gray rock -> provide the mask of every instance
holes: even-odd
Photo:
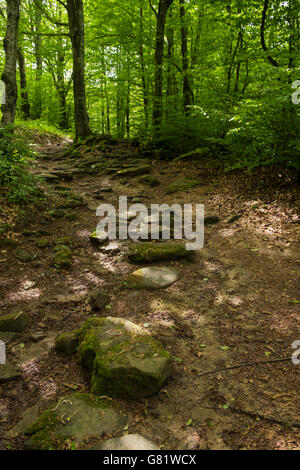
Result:
[[[2,341],[7,344],[13,341],[17,336],[18,335],[14,332],[1,332],[0,330],[0,341]]]
[[[92,450],[112,450],[116,451],[127,450],[159,450],[159,447],[149,439],[142,436],[138,434],[129,434],[122,437],[118,438],[109,439],[94,447]]]
[[[206,226],[210,226],[218,224],[220,221],[219,217],[217,216],[206,216],[204,219],[204,223]]]
[[[79,348],[80,358],[83,369],[88,372],[91,377],[91,391],[96,395],[106,395],[118,398],[136,399],[152,395],[159,391],[171,373],[171,358],[168,352],[164,350],[162,344],[152,338],[147,331],[129,321],[119,318],[108,317],[103,319],[95,318],[86,322],[82,329],[82,336],[83,340]]]
[[[66,449],[72,440],[81,445],[89,438],[96,437],[100,438],[118,432],[123,429],[127,422],[127,417],[125,412],[116,404],[109,400],[98,398],[88,394],[74,394],[60,399],[58,403],[44,412],[35,423],[26,430],[25,434],[30,436],[27,447],[34,449],[49,450],[49,448],[57,450]]]
[[[23,332],[26,328],[28,324],[29,320],[29,318],[27,314],[22,312],[16,312],[18,313],[7,314],[9,315],[0,316],[0,331],[7,332]]]
[[[1,384],[12,381],[20,377],[21,375],[20,371],[17,368],[17,367],[11,364],[0,364],[0,384]]]
[[[52,217],[57,218],[62,218],[64,217],[66,213],[64,209],[60,208],[59,208],[57,209],[56,209],[49,211],[49,213]]]
[[[9,433],[10,437],[16,437],[23,433],[30,426],[38,419],[39,413],[39,405],[36,405],[32,407],[25,410],[22,414],[22,418],[12,429]]]
[[[111,300],[109,295],[106,294],[97,290],[96,290],[91,293],[90,301],[91,301],[92,308],[95,310],[101,311],[105,306],[109,305]]]
[[[162,267],[146,267],[136,271],[130,275],[127,279],[127,287],[131,289],[147,289],[152,290],[165,288],[170,286],[180,278],[180,271],[174,268]]]

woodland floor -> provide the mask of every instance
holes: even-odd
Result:
[[[130,186],[125,188],[115,176],[98,174],[75,177],[73,181],[54,182],[43,186],[50,196],[50,187],[61,184],[81,193],[89,206],[96,206],[103,202],[116,202],[119,195],[135,195],[144,190],[143,203],[203,203],[208,214],[220,216],[219,224],[205,229],[205,247],[196,253],[195,260],[171,263],[181,267],[182,278],[167,289],[152,292],[127,290],[124,286],[125,277],[135,269],[118,250],[106,252],[92,245],[88,235],[98,222],[94,211],[82,206],[71,210],[76,220],[50,218],[48,214],[49,206],[36,213],[29,214],[26,226],[20,227],[13,235],[21,247],[36,255],[34,261],[26,264],[16,260],[16,249],[1,249],[0,314],[21,310],[31,316],[31,325],[18,339],[8,346],[8,362],[21,362],[22,376],[19,380],[0,386],[0,449],[23,449],[26,438],[14,436],[11,430],[26,409],[38,404],[42,410],[73,390],[88,391],[88,385],[81,375],[77,357],[62,357],[52,350],[48,352],[39,347],[37,340],[41,333],[50,338],[59,333],[77,328],[92,314],[87,294],[97,286],[113,297],[108,315],[128,319],[142,326],[147,322],[150,333],[162,342],[174,358],[174,370],[170,379],[159,394],[144,400],[121,402],[130,416],[128,433],[140,433],[150,438],[165,449],[300,449],[300,366],[294,366],[291,360],[293,342],[300,339],[299,274],[299,189],[282,187],[254,189],[253,178],[239,174],[222,174],[199,164],[155,161],[150,172],[162,182],[156,189],[141,185],[139,176],[130,178]],[[37,235],[23,236],[24,229],[32,231],[49,231],[49,242],[68,235],[73,243],[74,259],[70,271],[59,271],[52,266],[53,246],[39,248]],[[59,140],[40,143],[38,150],[45,158],[38,159],[32,171],[36,172],[62,164],[64,160],[56,160],[68,143]],[[201,179],[205,184],[188,191],[166,196],[164,190],[179,174]],[[110,149],[120,160],[138,151],[125,142]],[[111,185],[113,192],[104,194],[102,202],[94,198],[94,191],[106,185]],[[63,302],[62,297],[71,294],[77,294],[73,302]],[[234,213],[242,216],[235,223],[228,223]],[[224,368],[245,363],[249,365],[228,370]]]

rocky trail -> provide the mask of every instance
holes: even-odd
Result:
[[[238,175],[223,175],[197,163],[161,160],[126,142],[103,141],[89,149],[70,147],[70,143],[62,141],[39,144],[39,157],[31,171],[42,176],[41,186],[48,199],[47,205],[37,213],[33,211],[9,239],[1,241],[0,284],[0,339],[6,343],[7,366],[0,366],[0,449],[51,448],[85,449],[100,448],[225,449],[300,449],[300,366],[292,363],[293,341],[300,340],[299,279],[299,219],[296,192],[292,193],[283,186],[273,192],[251,191]],[[98,221],[95,210],[102,202],[117,205],[120,195],[126,195],[130,204],[205,204],[206,219],[204,248],[192,254],[185,251],[181,242],[104,242],[93,234]]]

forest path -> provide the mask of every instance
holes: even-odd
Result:
[[[93,151],[83,155],[83,161],[91,161],[88,171],[74,172],[74,166],[81,160],[62,152],[65,142],[55,146],[49,144],[38,149],[45,157],[38,160],[34,173],[60,173],[61,181],[48,179],[47,190],[53,205],[30,217],[26,227],[18,237],[18,246],[34,256],[26,265],[18,259],[17,249],[8,250],[3,254],[8,262],[1,265],[1,314],[21,310],[31,315],[30,328],[8,346],[8,360],[21,364],[22,379],[4,385],[0,392],[0,420],[3,424],[0,447],[23,448],[25,439],[11,431],[26,409],[38,405],[42,410],[72,390],[88,390],[88,385],[81,376],[77,357],[63,358],[52,351],[56,334],[77,328],[92,314],[89,302],[89,292],[97,287],[112,296],[108,315],[127,319],[148,329],[154,337],[160,340],[173,356],[174,370],[171,378],[158,395],[145,400],[121,402],[130,415],[129,432],[144,434],[166,449],[300,449],[300,430],[295,427],[286,427],[283,423],[292,422],[300,427],[299,366],[293,365],[291,359],[293,342],[300,339],[297,277],[299,270],[299,228],[292,195],[282,194],[275,200],[234,192],[236,181],[223,178],[192,163],[153,161],[151,172],[161,183],[153,189],[141,181],[141,176],[121,178],[116,176],[116,166],[138,157],[138,151],[126,142],[107,147],[104,153]],[[129,291],[124,285],[127,275],[136,269],[123,255],[123,248],[114,244],[99,249],[90,243],[89,235],[97,223],[95,208],[103,202],[117,205],[120,194],[148,205],[155,203],[204,204],[206,213],[218,216],[221,222],[205,229],[205,247],[196,253],[194,260],[158,264],[177,266],[182,272],[181,279],[167,289],[156,291]],[[71,269],[62,272],[53,267],[53,249],[56,239],[69,236],[72,242],[73,259]],[[180,176],[202,180],[203,184],[188,191],[166,195],[164,188]],[[112,163],[112,171],[103,172],[93,168],[97,158],[108,158]],[[73,206],[64,208],[68,191],[73,191]],[[245,363],[250,365],[227,370],[226,368]],[[234,214],[240,217],[235,221],[230,220]]]

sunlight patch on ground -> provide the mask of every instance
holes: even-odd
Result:
[[[79,279],[74,279],[73,277],[69,276],[67,276],[67,278],[65,280],[66,283],[73,292],[84,295],[85,294],[87,294],[88,290],[88,288],[86,284],[83,284],[81,280]]]
[[[90,271],[87,271],[83,273],[83,277],[89,282],[94,284],[98,287],[99,286],[103,286],[105,283],[106,282],[102,279],[101,279],[96,275]]]
[[[41,296],[41,292],[39,288],[29,290],[21,289],[19,291],[12,293],[11,293],[6,297],[9,301],[28,300],[37,299]]]
[[[222,237],[227,238],[231,238],[235,236],[236,232],[236,230],[232,229],[222,229],[224,230],[219,230],[219,232],[218,232]]]

